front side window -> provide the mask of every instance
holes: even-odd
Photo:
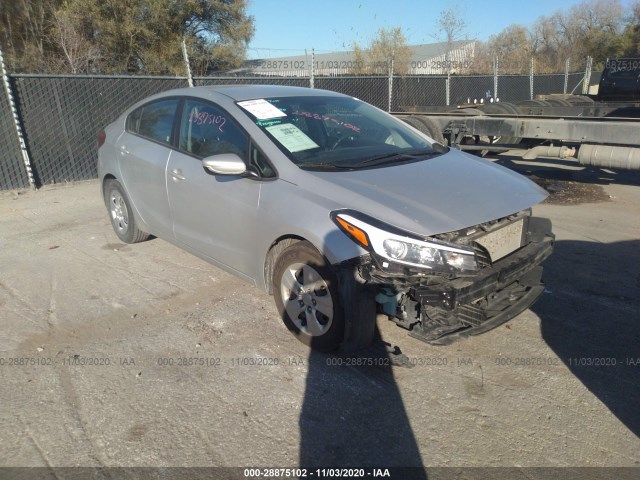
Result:
[[[432,144],[399,120],[365,103],[353,98],[326,96],[304,96],[271,98],[237,102],[239,106],[273,141],[290,160],[301,168],[344,169],[364,168],[422,160],[446,152],[446,147]]]
[[[130,114],[127,120],[127,130],[131,132],[162,143],[167,144],[171,144],[171,137],[175,115],[179,101],[178,99],[168,99],[154,102],[140,107]]]
[[[246,161],[248,157],[249,140],[247,136],[227,113],[209,103],[191,99],[186,99],[184,106],[181,123],[179,149],[201,158],[224,153],[234,153]]]

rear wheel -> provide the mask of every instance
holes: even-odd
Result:
[[[138,229],[130,203],[120,183],[116,179],[111,179],[106,182],[104,190],[105,200],[113,229],[120,240],[126,243],[134,243],[141,242],[149,238],[149,234]]]
[[[275,303],[286,326],[300,341],[319,351],[332,351],[338,348],[344,336],[344,316],[338,298],[336,277],[326,259],[308,242],[301,241],[287,248],[276,261],[272,281]]]

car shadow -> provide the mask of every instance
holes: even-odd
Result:
[[[368,468],[395,469],[402,468],[401,472],[395,471],[392,478],[423,479],[427,477],[416,440],[392,370],[392,365],[401,363],[403,356],[377,336],[372,346],[352,355],[323,353],[312,350],[309,355],[305,394],[299,421],[301,440],[299,466],[314,471],[318,468]]]
[[[541,336],[576,377],[622,422],[636,435],[640,435],[640,327],[640,239],[607,244],[595,242],[575,241],[557,241],[552,258],[545,263],[544,275],[547,292],[531,309],[541,318]]]
[[[423,480],[427,478],[417,442],[407,414],[399,388],[394,377],[393,366],[409,366],[408,358],[402,354],[399,349],[384,342],[376,325],[371,331],[374,340],[369,347],[358,349],[353,345],[345,349],[350,353],[324,353],[312,348],[308,357],[306,385],[299,421],[300,435],[299,466],[314,471],[318,469],[342,468],[395,469],[392,478]],[[339,296],[343,311],[352,311],[360,298],[342,291]],[[343,234],[336,231],[329,234],[325,239],[325,245],[341,245]],[[375,307],[362,309],[374,323],[376,315]],[[350,240],[341,247],[354,249],[349,254],[358,255],[359,251]],[[360,476],[356,472],[346,477],[353,478]],[[363,476],[376,476],[371,470]],[[345,305],[345,301],[352,301],[353,305]]]

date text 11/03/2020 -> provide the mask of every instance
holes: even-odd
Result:
[[[283,70],[326,69],[349,69],[356,70],[379,69],[389,70],[391,62],[382,61],[376,62],[368,62],[345,60],[333,60],[308,62],[304,60],[268,60],[259,65],[259,69]],[[471,68],[474,63],[472,60],[416,60],[409,63],[411,69],[461,69]]]
[[[385,468],[317,468],[313,469],[301,468],[245,468],[243,474],[246,479],[275,478],[371,478],[396,478],[395,475],[392,477],[391,469]]]

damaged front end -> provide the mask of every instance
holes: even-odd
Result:
[[[370,331],[371,322],[362,317],[365,312],[357,305],[367,305],[374,297],[378,309],[401,327],[410,330],[410,335],[432,344],[448,344],[460,336],[475,335],[485,332],[511,319],[529,307],[543,292],[541,263],[551,254],[554,241],[550,220],[531,216],[532,210],[528,209],[503,218],[457,231],[424,238],[398,231],[385,225],[376,225],[375,220],[352,211],[335,212],[333,218],[344,232],[369,251],[351,271],[357,280],[357,291],[364,297],[356,299],[351,291],[348,296],[347,317],[351,317],[353,325],[347,327],[347,344],[351,335],[363,335],[358,330]],[[345,278],[345,270],[338,276]]]

